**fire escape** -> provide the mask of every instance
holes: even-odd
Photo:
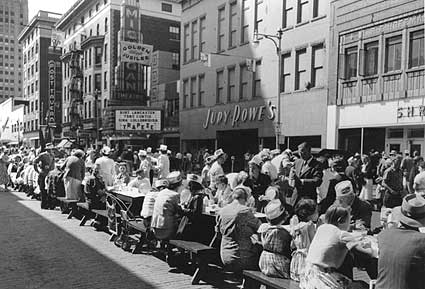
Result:
[[[70,55],[69,66],[71,74],[70,93],[70,127],[71,135],[78,140],[79,136],[79,130],[82,129],[82,121],[80,112],[83,101],[83,91],[82,87],[83,79],[83,74],[80,66],[81,62],[82,51],[75,49],[70,51]]]

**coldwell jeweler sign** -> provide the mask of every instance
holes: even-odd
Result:
[[[116,110],[115,115],[115,130],[134,131],[161,131],[161,110]]]

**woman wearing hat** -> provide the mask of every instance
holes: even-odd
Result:
[[[102,156],[96,160],[95,165],[96,166],[98,166],[99,170],[99,174],[102,178],[105,183],[106,186],[112,186],[114,182],[116,172],[115,171],[115,163],[110,157],[111,149],[107,146],[106,146],[101,149],[101,154]]]
[[[267,201],[259,201],[259,197],[265,194],[266,189],[270,186],[271,180],[269,176],[262,173],[261,172],[262,161],[260,155],[255,155],[249,163],[249,175],[248,179],[243,184],[251,188],[253,197],[255,198],[257,211],[261,211],[267,203]]]
[[[283,278],[289,279],[290,275],[291,249],[291,244],[292,238],[290,234],[283,226],[289,215],[286,211],[284,206],[279,199],[274,199],[268,203],[268,204],[265,208],[265,212],[268,223],[265,223],[261,225],[258,231],[260,235],[263,248],[260,258],[259,263],[260,270],[267,276]]]
[[[204,225],[201,217],[203,210],[203,206],[204,198],[208,198],[206,194],[202,193],[204,188],[202,184],[202,180],[200,176],[193,174],[187,175],[188,187],[191,194],[189,200],[183,204],[181,209],[180,214],[188,218],[188,221],[182,233],[182,238],[185,240],[195,241],[200,242],[205,241],[202,237],[202,229]]]
[[[83,151],[78,149],[74,151],[72,156],[69,156],[61,168],[64,172],[64,177],[65,195],[67,199],[74,200],[84,200],[81,183],[85,176],[85,164],[83,158],[85,154]]]
[[[214,152],[214,161],[209,171],[208,175],[210,182],[210,187],[214,192],[216,189],[216,178],[220,175],[224,175],[224,171],[222,167],[226,159],[226,155],[222,149],[219,149]]]
[[[211,168],[211,166],[214,160],[214,156],[207,156],[205,160],[205,165],[201,172],[202,182],[205,187],[208,187],[210,184],[209,172]]]

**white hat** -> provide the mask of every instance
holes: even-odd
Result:
[[[350,196],[354,195],[354,190],[351,181],[348,180],[337,183],[335,186],[336,198],[347,197],[345,196]]]
[[[171,150],[167,150],[167,154],[170,154],[170,156],[172,152],[171,151]]]
[[[170,185],[171,184],[176,184],[180,182],[182,182],[182,174],[178,171],[172,171],[174,172],[170,172],[167,176],[167,178],[166,178]]]
[[[169,183],[167,179],[159,179],[155,181],[154,185],[156,188],[163,187],[168,187]]]
[[[263,161],[266,160],[271,159],[272,157],[270,150],[271,149],[266,148],[262,150],[259,154],[259,155]]]
[[[54,147],[52,143],[48,143],[45,145],[45,149],[53,149]]]
[[[168,147],[165,145],[161,144],[158,150],[163,151],[167,151]]]
[[[216,159],[225,154],[223,150],[222,149],[218,149],[214,152],[214,156]]]
[[[146,150],[147,153],[152,153],[152,148],[150,147],[149,146]]]
[[[249,162],[249,164],[254,164],[258,166],[259,167],[261,167],[262,163],[262,158],[257,154],[258,155],[254,155],[252,159]]]
[[[202,183],[202,177],[198,175],[194,174],[188,174],[187,177],[187,181],[190,182],[195,182],[201,185],[202,186],[203,186]]]
[[[271,201],[270,201],[264,209],[265,214],[267,219],[269,220],[273,220],[276,219],[282,215],[285,211],[285,205],[284,207],[279,199],[275,199]]]
[[[107,146],[105,146],[101,149],[101,153],[104,155],[108,155],[107,156],[110,154],[111,150],[111,148]]]
[[[147,152],[144,150],[139,150],[139,151],[138,155],[141,156],[147,156]]]
[[[266,189],[264,197],[261,199],[264,200],[271,201],[278,198],[279,190],[276,186],[270,186]]]

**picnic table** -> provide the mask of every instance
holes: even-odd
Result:
[[[118,189],[113,187],[111,188],[107,188],[109,192],[122,201],[126,204],[128,205],[128,211],[134,216],[139,216],[141,211],[145,195],[139,193],[138,190],[134,190],[126,187]]]

